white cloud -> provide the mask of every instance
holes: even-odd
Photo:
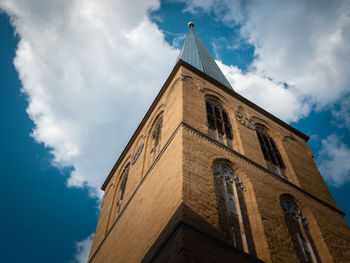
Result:
[[[79,263],[85,263],[87,262],[91,246],[93,240],[94,234],[91,234],[85,239],[78,242],[75,242],[75,252],[74,259]]]
[[[185,2],[185,7],[184,11],[189,12],[194,14],[203,13],[209,14],[213,12],[216,18],[221,20],[227,24],[232,25],[238,21],[242,21],[244,18],[243,1],[239,0],[232,0],[234,1],[228,0],[176,0],[179,2]]]
[[[270,79],[261,75],[254,71],[243,74],[241,70],[234,66],[229,66],[225,65],[219,61],[216,61],[219,66],[230,82],[236,92],[243,95],[263,108],[268,111],[275,114],[278,117],[286,121],[296,121],[301,117],[306,116],[310,109],[307,104],[303,103],[299,98],[294,89],[285,87],[282,83],[277,83]]]
[[[306,114],[308,108],[323,109],[338,102],[344,94],[349,94],[350,90],[350,1],[344,0],[330,1],[326,0],[316,1],[295,0],[289,1],[268,0],[264,1],[253,0],[243,4],[240,0],[204,1],[191,0],[186,2],[185,10],[194,13],[203,12],[213,14],[223,22],[229,25],[241,24],[241,37],[255,47],[255,58],[248,74],[241,81],[248,81],[248,83],[235,83],[234,88],[240,90],[242,86],[249,86],[253,78],[258,79],[270,79],[274,81],[264,81],[264,85],[257,85],[255,90],[258,94],[249,97],[251,92],[241,94],[246,95],[259,105],[268,105],[272,99],[267,94],[271,96],[276,101],[285,101],[286,96],[297,104],[293,107],[270,107],[273,113],[279,116],[287,116],[286,121],[296,120]],[[275,83],[288,83],[289,90],[283,90]],[[350,111],[343,111],[344,120],[350,119]],[[233,71],[234,75],[228,77],[232,79],[237,78],[237,73]]]
[[[255,46],[258,57],[254,62],[257,71],[274,79],[286,82],[295,87],[296,91],[305,96],[310,96],[319,107],[334,103],[344,91],[349,92],[350,49],[348,44],[350,40],[350,1],[291,1],[287,3],[279,1],[268,1],[265,5],[256,3],[258,5],[251,5],[248,17],[248,22],[243,26],[242,30],[250,42]]]
[[[338,127],[345,127],[350,130],[350,94],[345,95],[340,101],[339,105],[336,105],[336,107],[333,107],[332,112],[333,114],[336,118],[336,123]]]
[[[174,37],[172,42],[172,46],[180,49],[182,48],[182,44],[186,37],[186,34],[178,34],[178,35]]]
[[[241,39],[246,41],[255,47],[254,61],[245,75],[236,67],[218,63],[236,91],[286,121],[297,121],[308,114],[312,109],[321,110],[331,108],[338,126],[350,128],[350,1],[345,0],[327,1],[329,0],[313,1],[298,0],[286,1],[271,0],[263,1],[254,0],[247,2],[243,5],[240,0],[204,1],[189,0],[185,2],[185,11],[196,13],[202,12],[215,15],[217,19],[230,26],[236,24],[240,25]],[[323,147],[319,159],[320,169],[326,180],[338,186],[350,180],[350,150],[346,145],[340,142],[338,137],[332,135],[321,142]]]
[[[23,86],[22,91],[29,96],[27,112],[35,125],[32,136],[39,142],[50,148],[54,158],[53,163],[59,167],[72,166],[74,170],[68,180],[67,185],[78,187],[89,186],[92,195],[100,196],[99,188],[174,65],[179,51],[168,45],[164,40],[163,34],[148,16],[149,11],[159,8],[159,0],[112,1],[74,0],[48,1],[0,0],[0,8],[10,15],[12,23],[20,39],[14,62]],[[349,3],[344,1],[315,2],[301,1],[257,1],[244,7],[240,1],[201,1],[193,0],[187,2],[187,11],[213,13],[226,24],[242,23],[242,37],[254,45],[257,58],[249,72],[243,74],[238,68],[218,63],[236,90],[261,106],[287,121],[295,121],[310,112],[310,101],[322,107],[337,100],[341,94],[348,92],[350,60],[350,40]],[[328,160],[322,167],[326,175],[337,184],[349,179],[349,167],[332,165],[349,155],[349,149],[332,136],[324,140],[324,150],[320,153]],[[75,257],[78,262],[86,262],[92,239],[91,235],[86,239],[76,243],[77,253]],[[348,104],[345,100],[340,111],[347,113]],[[179,36],[172,44],[177,45],[185,36]],[[291,85],[287,90],[284,86],[283,81]],[[331,145],[332,140],[336,142],[337,148]]]
[[[345,183],[350,181],[350,149],[347,145],[343,144],[335,134],[333,134],[322,140],[322,148],[316,161],[321,165],[319,165],[320,171],[324,178],[335,186],[339,186]]]
[[[99,189],[118,156],[135,129],[174,65],[179,51],[166,44],[162,31],[148,19],[148,12],[159,8],[159,1],[102,1],[84,0],[48,1],[2,0],[0,4],[0,8],[9,14],[13,25],[20,38],[14,62],[23,86],[22,91],[28,95],[29,106],[26,111],[35,124],[32,136],[39,142],[50,148],[54,158],[53,163],[59,167],[72,166],[74,170],[68,180],[68,185],[77,187],[88,186],[91,190],[91,194],[99,196]]]
[[[178,51],[165,42],[163,34],[148,17],[149,10],[159,9],[159,1],[104,1],[82,0],[51,2],[43,0],[32,1],[18,0],[1,0],[0,7],[11,16],[12,22],[20,39],[15,60],[15,64],[29,101],[27,112],[36,125],[32,135],[39,142],[50,148],[54,158],[53,163],[59,167],[70,166],[74,169],[68,181],[69,186],[90,186],[94,195],[101,195],[98,190],[119,154],[174,65]],[[186,11],[213,13],[226,24],[240,23],[242,37],[255,47],[256,58],[248,72],[244,74],[236,67],[218,63],[236,90],[254,102],[286,121],[296,121],[307,114],[314,105],[321,108],[333,103],[349,91],[350,47],[350,29],[349,2],[343,1],[326,2],[292,1],[283,4],[279,1],[256,1],[244,5],[239,1],[192,1],[186,2]],[[350,118],[348,101],[343,100],[341,107],[332,112],[348,126]],[[282,83],[289,83],[288,88]]]

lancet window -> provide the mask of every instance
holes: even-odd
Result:
[[[206,106],[209,136],[221,142],[226,144],[227,146],[232,147],[232,142],[233,136],[232,129],[228,114],[219,102],[213,99],[206,99]]]
[[[280,153],[275,142],[271,136],[269,135],[264,127],[260,125],[256,125],[256,131],[264,158],[267,164],[267,168],[272,171],[280,175],[281,176],[286,178],[285,174],[286,168]]]
[[[153,162],[160,152],[160,143],[162,132],[163,121],[163,117],[161,116],[159,116],[153,129],[151,136],[152,141],[151,158],[151,162]]]
[[[250,225],[248,217],[246,205],[243,192],[247,189],[242,182],[237,176],[230,166],[225,164],[217,164],[213,166],[214,182],[217,202],[219,225],[222,238],[231,245],[248,253],[255,255],[255,248],[252,237]]]
[[[118,217],[121,212],[123,205],[123,201],[126,187],[128,179],[130,165],[127,165],[123,172],[123,174],[121,178],[121,181],[119,187],[119,199],[117,203],[116,215],[116,219]]]
[[[307,219],[302,213],[296,204],[289,198],[281,198],[281,206],[284,212],[285,217],[285,221],[294,247],[295,252],[300,262],[311,263],[317,263],[321,262],[314,243],[309,230],[310,225]]]

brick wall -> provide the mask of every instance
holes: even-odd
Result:
[[[291,194],[295,199],[310,223],[310,232],[322,262],[350,262],[350,232],[315,165],[312,155],[304,139],[293,131],[257,109],[242,102],[239,98],[214,85],[185,67],[180,66],[163,88],[156,100],[114,168],[109,178],[90,255],[91,262],[145,262],[154,255],[171,231],[176,222],[182,222],[215,239],[221,240],[218,206],[212,167],[214,162],[221,160],[230,165],[246,187],[241,196],[245,201],[246,206],[242,216],[244,221],[249,220],[249,226],[254,244],[254,252],[258,258],[267,262],[298,262],[292,244],[280,205],[280,195]],[[255,131],[244,126],[235,119],[235,113],[239,110],[250,119],[263,124],[274,139],[286,165],[287,181],[268,171]],[[216,97],[228,113],[234,135],[231,148],[219,143],[207,136],[208,132],[205,103],[206,96]],[[117,199],[122,172],[142,143],[144,147],[136,163],[130,166],[129,176],[123,202],[124,210],[115,221]],[[152,128],[159,114],[163,114],[163,126],[161,140],[161,153],[152,164],[150,156]],[[167,247],[166,251],[177,251],[178,248]],[[169,258],[171,252],[165,252],[162,257]],[[176,245],[179,239],[174,239]]]

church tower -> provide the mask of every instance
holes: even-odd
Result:
[[[350,231],[344,219],[344,213],[339,210],[319,173],[307,144],[308,136],[302,133],[235,92],[195,32],[194,23],[190,21],[188,34],[176,64],[165,83],[102,186],[104,193],[100,214],[88,262],[100,263],[119,262],[201,262],[306,262],[311,263],[350,262]]]

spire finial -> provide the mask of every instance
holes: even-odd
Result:
[[[194,28],[194,23],[192,19],[191,19],[189,23],[188,24],[189,29],[190,28]]]

